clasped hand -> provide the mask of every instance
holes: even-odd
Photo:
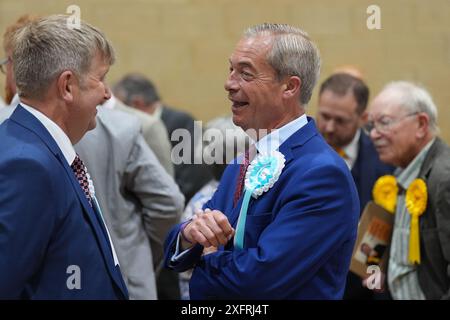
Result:
[[[230,224],[227,217],[222,212],[215,210],[205,209],[205,211],[197,210],[191,222],[184,228],[182,236],[183,240],[182,245],[183,248],[188,248],[198,243],[204,247],[204,254],[215,252],[219,245],[226,245],[230,239],[234,236],[235,231]]]

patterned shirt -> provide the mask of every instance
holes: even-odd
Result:
[[[394,300],[424,300],[425,297],[420,287],[417,275],[417,266],[408,262],[409,252],[410,226],[410,215],[406,208],[405,201],[406,191],[413,180],[419,177],[420,170],[427,154],[434,140],[433,138],[421,151],[405,169],[399,169],[395,172],[399,189],[399,193],[397,199],[397,205],[395,215],[394,227],[391,244],[388,272],[388,287]]]

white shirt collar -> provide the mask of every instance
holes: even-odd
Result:
[[[53,138],[62,152],[65,158],[69,165],[71,165],[76,157],[76,153],[71,142],[69,138],[61,128],[54,122],[49,118],[39,111],[27,105],[20,101],[21,106],[23,107],[40,121],[44,126]]]
[[[361,133],[361,129],[358,129],[352,140],[348,145],[343,148],[344,151],[346,156],[344,159],[349,169],[351,170],[355,162],[358,155],[359,149],[359,141]]]
[[[14,107],[15,109],[20,102],[20,99],[18,94],[16,93],[13,97],[11,101],[10,106]]]
[[[274,130],[265,136],[255,143],[256,148],[258,152],[265,155],[273,151],[278,150],[281,145],[291,136],[297,131],[309,122],[305,113],[299,117],[286,124],[280,128]]]
[[[6,105],[2,97],[0,97],[0,109],[4,108],[5,106],[6,108]]]
[[[155,109],[154,113],[153,114],[154,117],[158,119],[161,119],[161,115],[162,115],[163,108],[161,104],[159,104]]]
[[[116,98],[112,93],[110,98],[111,99],[109,99],[102,104],[102,106],[106,109],[114,109],[116,104]]]

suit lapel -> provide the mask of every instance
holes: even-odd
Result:
[[[11,116],[10,120],[15,122],[20,125],[30,130],[36,134],[45,144],[48,148],[53,154],[57,154],[60,150],[56,142],[50,134],[45,127],[39,120],[26,110],[19,104]]]
[[[308,142],[311,138],[317,135],[317,130],[313,119],[308,116],[308,123],[294,133],[279,147],[279,151],[285,156],[285,166],[294,159],[293,149],[297,147],[301,146]],[[233,227],[235,227],[238,219],[243,199],[243,195],[242,195],[235,207],[231,207],[230,222]],[[239,175],[239,166],[236,165],[236,167],[233,181],[236,183],[237,178]],[[252,197],[250,200],[248,213],[251,209],[251,204],[256,200]],[[234,187],[233,190],[234,193]]]
[[[353,175],[356,184],[358,185],[357,180],[359,183],[360,175],[360,168],[361,164],[366,162],[366,161],[370,159],[364,159],[366,150],[364,140],[364,132],[361,132],[361,135],[358,142],[358,153],[352,168],[351,169],[352,177]]]
[[[294,133],[279,147],[279,151],[284,155],[286,160],[285,165],[286,165],[294,158],[293,149],[303,146],[306,143],[312,138],[317,135],[317,130],[313,119],[307,116],[308,123]]]
[[[233,228],[236,228],[238,217],[239,219],[240,210],[242,205],[243,197],[244,199],[243,194],[241,197],[234,208],[232,208],[230,219],[230,223]],[[251,205],[252,203],[255,199],[252,197],[251,196],[248,207],[248,211],[250,211]]]
[[[108,271],[110,275],[116,283],[116,284],[123,292],[126,297],[125,291],[120,278],[121,277],[114,263],[112,249],[110,246],[106,228],[102,220],[99,216],[99,213],[94,210],[90,205],[74,174],[72,169],[60,153],[59,152],[56,156],[64,168],[75,192],[90,223],[106,263]]]
[[[425,158],[419,174],[419,177],[426,179],[427,179],[432,167],[435,160],[436,155],[438,154],[442,146],[442,142],[439,137],[436,137],[436,139],[433,143],[428,152]]]
[[[76,179],[72,169],[68,164],[56,142],[47,130],[44,125],[31,114],[19,105],[18,106],[10,118],[10,119],[34,132],[42,140],[64,168],[75,192],[90,223],[95,235],[106,263],[108,271],[118,287],[123,291],[125,297],[128,297],[127,292],[123,285],[123,281],[116,267],[115,267],[109,242],[103,222],[98,219],[93,209],[89,204],[85,195]]]
[[[372,184],[369,182],[373,179],[372,174],[373,170],[366,170],[364,173],[362,170],[364,164],[366,168],[373,169],[374,165],[373,157],[378,155],[372,153],[368,146],[371,141],[368,141],[369,137],[363,132],[361,130],[361,133],[358,144],[358,153],[352,168],[351,172],[360,197],[368,192],[371,194]],[[368,188],[371,190],[366,190]]]

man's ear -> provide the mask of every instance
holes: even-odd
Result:
[[[422,139],[420,138],[424,138],[427,134],[429,130],[429,124],[430,120],[428,114],[424,113],[425,112],[421,112],[417,114],[418,122],[418,128],[416,132],[416,137]]]
[[[79,86],[78,81],[75,76],[73,72],[69,70],[65,70],[67,71],[62,72],[57,79],[56,83],[57,87],[57,90],[61,99],[62,99],[68,103],[72,103],[74,99],[74,91],[77,86]]]
[[[290,98],[294,96],[298,96],[300,93],[301,87],[301,83],[302,83],[300,78],[296,76],[290,76],[286,81],[283,87],[283,96],[286,98]]]
[[[367,110],[363,112],[359,117],[359,126],[362,127],[367,123],[368,119],[368,114]]]

